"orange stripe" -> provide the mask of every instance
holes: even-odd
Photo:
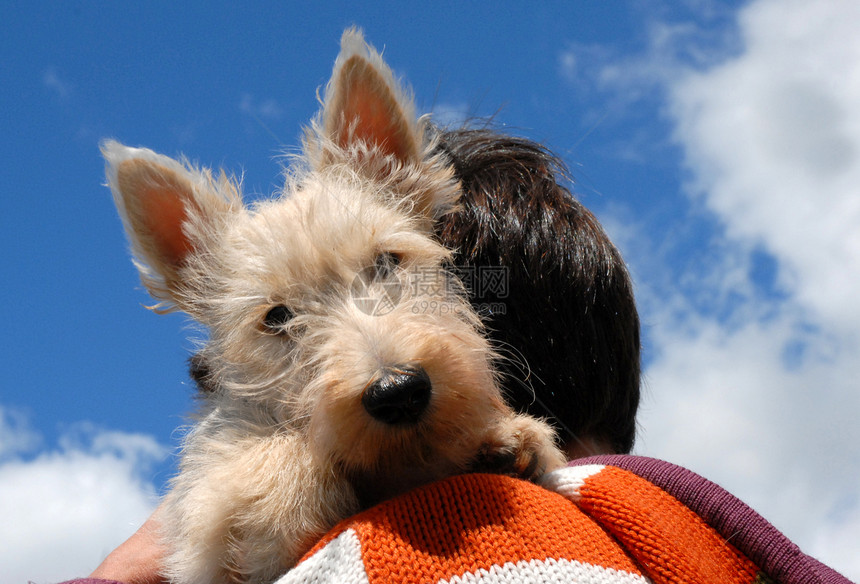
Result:
[[[568,500],[533,484],[501,476],[472,474],[454,477],[416,490],[365,512],[343,523],[325,541],[348,528],[355,530],[362,543],[364,561],[370,582],[432,582],[505,563],[553,558],[571,560],[639,574],[634,563],[612,538]]]
[[[607,529],[638,561],[655,584],[668,583],[713,584],[749,584],[755,581],[758,569],[752,562],[727,542],[701,518],[665,491],[632,473],[613,467],[609,467],[586,479],[578,506]]]

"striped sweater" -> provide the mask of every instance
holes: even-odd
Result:
[[[582,584],[646,583],[749,584],[777,582],[787,584],[844,584],[849,580],[803,553],[761,517],[718,486],[682,468],[657,460],[628,456],[607,456],[577,461],[547,477],[542,487],[502,476],[474,474],[454,477],[416,490],[342,522],[321,541],[277,584],[312,583],[365,584],[390,583],[511,583],[566,582]]]
[[[585,458],[547,476],[542,486],[502,476],[474,474],[454,477],[415,490],[340,523],[276,584],[478,583],[665,584],[687,583],[694,584],[851,584],[846,578],[806,554],[751,509],[718,486],[681,467],[649,458],[619,455]],[[66,584],[106,584],[105,580],[79,579]]]

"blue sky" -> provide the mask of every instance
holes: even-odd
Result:
[[[254,3],[240,8],[227,3],[32,3],[0,6],[0,174],[4,181],[2,245],[3,380],[0,384],[0,515],[22,529],[0,531],[0,584],[31,578],[40,583],[84,574],[143,520],[171,472],[178,427],[193,406],[186,371],[188,323],[181,315],[158,316],[142,307],[150,301],[140,286],[105,181],[97,143],[107,137],[243,174],[247,197],[267,196],[279,189],[281,153],[295,152],[302,127],[317,110],[316,91],[327,82],[343,28],[357,23],[414,91],[419,108],[444,120],[494,116],[497,126],[548,144],[570,165],[580,199],[595,212],[623,251],[634,275],[644,328],[646,385],[636,452],[677,462],[710,477],[753,505],[803,547],[858,580],[860,535],[860,307],[860,77],[860,7],[852,0],[791,0],[651,2],[609,2],[411,3]]]

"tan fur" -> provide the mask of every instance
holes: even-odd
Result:
[[[270,582],[290,567],[333,524],[369,504],[430,481],[510,459],[503,470],[535,476],[564,463],[546,423],[513,413],[504,403],[492,368],[494,355],[455,279],[443,269],[451,254],[432,237],[433,222],[455,206],[460,189],[446,160],[435,154],[411,102],[380,57],[355,30],[346,31],[321,113],[305,136],[305,157],[296,162],[281,196],[249,208],[242,206],[238,184],[149,151],[106,142],[103,146],[109,180],[143,280],[162,310],[183,309],[209,330],[202,352],[215,385],[185,440],[178,477],[174,478],[160,518],[169,548],[166,576],[177,583]],[[428,407],[414,423],[394,425],[374,419],[362,405],[362,396],[382,371],[404,367],[422,367],[433,386]],[[398,300],[384,312],[367,311],[356,298],[355,286],[380,294],[391,284],[401,291]],[[379,279],[362,276],[390,253],[401,262]],[[274,329],[264,321],[275,306],[288,306],[293,318]],[[415,286],[422,274],[437,279],[428,286]]]

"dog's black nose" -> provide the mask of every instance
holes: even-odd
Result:
[[[422,368],[390,369],[385,370],[380,377],[367,388],[362,396],[362,404],[366,411],[376,420],[393,425],[414,423],[419,419],[428,406],[432,391],[431,382],[426,372]]]

